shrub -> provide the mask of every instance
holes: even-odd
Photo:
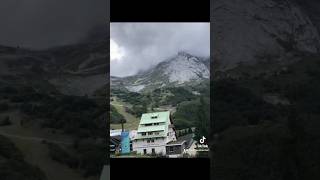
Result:
[[[141,117],[142,114],[147,112],[147,108],[146,105],[134,105],[132,109],[132,111],[133,111],[135,116],[137,117]]]
[[[111,117],[110,122],[113,123],[118,123],[116,124],[121,123],[125,123],[126,121],[123,115],[119,113],[115,107],[114,106],[110,106],[110,111],[111,109],[110,115]]]

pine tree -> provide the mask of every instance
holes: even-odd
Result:
[[[200,97],[200,105],[198,106],[197,117],[196,127],[195,134],[195,139],[198,140],[202,138],[202,136],[208,137],[209,133],[209,123],[210,119],[209,114],[210,113],[209,109],[209,105],[204,99],[204,97]]]

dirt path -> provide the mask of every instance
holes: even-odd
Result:
[[[111,105],[115,106],[126,107],[123,105],[115,103],[111,103]]]

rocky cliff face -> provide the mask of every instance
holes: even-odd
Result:
[[[212,30],[214,54],[213,58],[215,69],[225,70],[235,67],[239,64],[253,64],[260,61],[287,61],[293,58],[298,54],[312,54],[319,53],[320,47],[320,43],[319,32],[314,22],[314,17],[308,14],[305,7],[293,0],[250,0],[246,1],[236,0],[216,0],[211,8],[213,26]]]
[[[122,82],[123,86],[130,91],[139,92],[145,90],[153,90],[160,87],[171,86],[176,86],[193,85],[198,84],[210,78],[209,58],[203,58],[192,55],[185,52],[178,52],[178,54],[160,63],[154,67],[146,71],[138,73],[138,74],[133,76],[122,78],[111,77],[111,86],[118,86],[121,84],[118,82]]]

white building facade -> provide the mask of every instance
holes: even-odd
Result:
[[[137,154],[157,154],[166,155],[166,147],[167,143],[172,142],[177,140],[173,125],[171,121],[170,111],[165,112],[147,113],[142,115],[136,135],[133,140],[133,151],[137,152]]]

